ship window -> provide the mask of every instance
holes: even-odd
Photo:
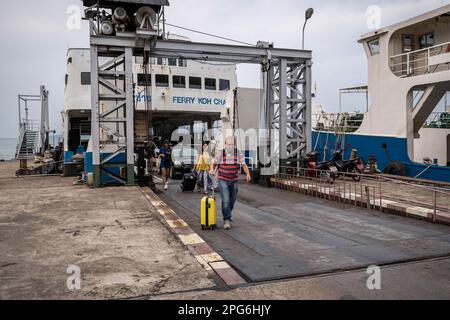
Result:
[[[419,39],[420,49],[422,49],[434,46],[434,33],[428,33],[420,36]]]
[[[179,59],[178,62],[178,66],[181,67],[187,67],[187,60],[183,59]]]
[[[368,44],[369,47],[372,55],[375,55],[380,53],[380,46],[379,39],[374,39],[376,40],[369,41]]]
[[[194,89],[201,89],[202,87],[202,82],[200,77],[189,77],[189,88]]]
[[[151,86],[152,81],[151,80],[151,74],[141,74],[141,73],[137,75],[138,85],[139,86]]]
[[[186,88],[186,80],[185,76],[175,76],[177,75],[173,76],[173,87],[176,88]]]
[[[160,65],[166,65],[166,59],[162,58],[163,57],[158,57],[157,60],[157,64]]]
[[[210,78],[205,78],[205,89],[208,90],[216,90],[217,86],[216,85],[216,79]]]
[[[156,75],[156,80],[155,78],[156,86],[159,87],[169,87],[169,76],[167,75]]]
[[[177,59],[175,58],[168,58],[168,65],[171,66],[177,66]]]
[[[66,74],[65,77],[65,84],[67,87],[68,81],[68,74]]]
[[[81,85],[90,85],[91,83],[91,76],[90,72],[81,72]]]
[[[135,63],[138,64],[143,64],[144,62],[144,57],[142,56],[136,56],[135,59]]]
[[[220,82],[219,87],[220,91],[226,91],[230,90],[230,81],[228,80],[220,79]]]

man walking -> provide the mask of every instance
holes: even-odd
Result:
[[[213,176],[217,167],[219,168],[218,173],[219,184],[222,201],[222,213],[224,221],[224,229],[229,230],[232,226],[232,212],[237,198],[238,188],[238,182],[241,165],[246,175],[246,181],[251,182],[251,177],[249,169],[241,152],[237,148],[235,144],[235,139],[232,135],[225,140],[225,147],[223,152],[217,154],[214,160],[214,162],[211,168],[211,176]]]

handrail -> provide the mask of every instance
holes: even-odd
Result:
[[[377,174],[354,173],[346,172],[345,175],[348,178],[354,177],[358,177],[371,180],[380,181],[384,181],[393,182],[414,188],[433,192],[435,191],[440,194],[446,196],[450,198],[450,191],[447,189],[441,188],[434,184],[430,182],[432,186],[428,186],[410,182],[403,181],[398,179],[387,177],[385,175]],[[324,170],[308,168],[301,168],[286,166],[279,166],[280,171],[289,170],[293,171],[292,173],[280,172],[279,171],[278,175],[287,175],[301,177],[306,177],[314,179],[322,179],[324,178],[312,177],[307,174],[311,172],[318,173],[317,177],[318,176],[323,173],[328,173],[328,171]],[[335,179],[335,181],[344,181],[345,178],[340,177]]]
[[[26,130],[36,131],[39,130],[40,125],[40,121],[39,120],[35,120],[23,119],[21,123],[21,128],[23,128]]]
[[[322,192],[320,188],[324,187],[329,190],[329,195],[331,201],[335,191],[347,193],[355,205],[365,199],[368,207],[375,208],[376,202],[378,202],[379,211],[383,210],[381,204],[387,200],[394,200],[411,204],[413,206],[419,206],[433,210],[431,218],[433,222],[439,221],[438,212],[443,212],[450,213],[449,202],[445,199],[450,199],[450,192],[434,184],[431,186],[425,186],[396,179],[377,174],[370,174],[346,173],[340,177],[334,176],[330,171],[307,168],[303,168],[280,166],[278,173],[274,175],[274,178],[294,182],[294,184],[288,182],[283,186],[280,181],[280,187],[289,189],[289,186],[295,185],[295,181],[299,179],[305,184],[309,184],[314,187],[311,191]],[[392,183],[410,187],[412,194],[420,190],[426,193],[416,199],[407,198],[388,190],[396,190],[388,186],[388,183]],[[353,198],[350,196],[353,191],[355,194]],[[363,200],[357,200],[357,196]],[[439,204],[438,201],[444,201]],[[359,192],[359,195],[355,195]]]
[[[352,113],[327,113],[323,112],[318,114],[312,114],[312,121],[315,126],[315,130],[321,131],[326,130],[330,130],[338,132],[353,132],[360,128],[364,120],[364,113],[360,113],[356,112]],[[321,123],[323,127],[319,125]],[[357,117],[361,117],[360,119]]]
[[[427,53],[425,52],[433,49],[442,47],[446,45],[450,45],[450,42],[444,42],[446,43],[439,44],[434,46],[421,49],[420,49],[413,51],[405,53],[395,55],[391,56],[390,55],[390,60],[391,59],[403,56],[414,54],[416,54],[422,51],[424,51],[424,53]]]
[[[448,112],[435,112],[431,113],[429,117],[428,117],[424,126],[428,128],[433,128],[450,129],[450,113]]]
[[[433,73],[437,71],[442,65],[444,66],[448,63],[437,64],[433,71],[430,62],[430,58],[449,52],[447,49],[450,48],[450,42],[446,42],[434,46],[400,54],[394,55],[389,57],[389,65],[393,73],[398,76],[406,76],[417,75],[416,73],[420,70],[425,70],[425,73]],[[405,58],[406,56],[406,61],[400,60],[398,58]]]
[[[21,125],[19,137],[16,147],[16,159],[19,156],[22,143],[23,139],[25,135],[25,131],[23,127]]]

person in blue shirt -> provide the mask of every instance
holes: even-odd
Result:
[[[171,162],[171,150],[169,141],[165,141],[163,145],[160,149],[160,154],[159,156],[161,160],[160,163],[161,172],[164,186],[164,190],[168,190],[168,181],[170,172]]]

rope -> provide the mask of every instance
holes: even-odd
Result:
[[[183,27],[167,23],[166,24],[166,25],[177,28],[192,32],[197,33],[204,35],[221,39],[237,43],[252,46],[256,46],[253,44],[249,43],[233,39],[220,36],[204,32]]]
[[[414,177],[416,178],[420,177],[420,176],[430,169],[430,168],[434,166],[432,165],[434,164],[430,165],[421,172],[416,176]]]

